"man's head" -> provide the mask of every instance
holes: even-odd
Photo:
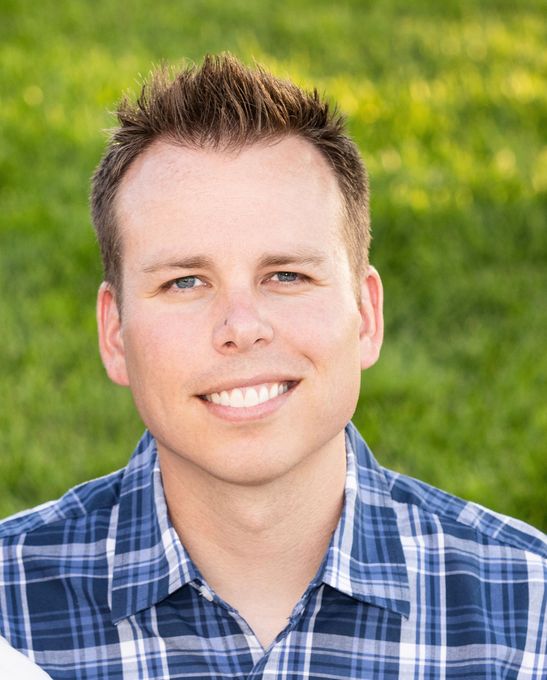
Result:
[[[130,387],[140,415],[156,439],[164,473],[169,466],[237,484],[259,484],[281,478],[293,470],[304,470],[322,457],[338,456],[344,448],[344,427],[353,414],[359,394],[360,371],[376,362],[382,342],[382,293],[380,279],[372,267],[363,265],[368,239],[365,177],[356,150],[314,95],[308,98],[291,85],[279,84],[262,74],[252,75],[233,60],[207,61],[201,71],[187,73],[188,87],[164,88],[162,98],[187,98],[191,89],[195,107],[191,117],[186,103],[178,121],[174,102],[167,106],[173,126],[186,131],[185,142],[158,125],[144,135],[138,109],[126,113],[120,139],[134,136],[140,144],[120,146],[119,153],[113,144],[97,174],[93,205],[105,208],[103,227],[115,228],[121,251],[111,242],[116,261],[98,293],[98,318],[101,355],[109,376],[116,383]],[[157,117],[163,121],[167,115],[154,92],[164,87],[157,82],[141,102],[149,122],[151,108],[158,108]],[[362,217],[359,246],[352,249],[350,242],[351,209]],[[350,186],[349,176],[357,183],[350,209],[342,186]],[[115,185],[107,202],[97,189]],[[239,80],[243,91],[237,95],[228,74]],[[197,108],[199,82],[206,92]],[[347,174],[338,174],[332,157]],[[119,310],[123,280],[123,315]],[[349,148],[348,157],[340,153],[340,146]],[[105,181],[109,173],[117,178],[115,183]],[[250,118],[254,127],[242,126]]]
[[[106,278],[121,299],[123,246],[116,213],[116,200],[120,184],[132,163],[156,141],[162,140],[191,149],[236,151],[257,143],[270,143],[293,135],[308,141],[322,154],[335,176],[343,198],[342,205],[344,216],[342,223],[343,237],[358,293],[358,282],[367,263],[370,236],[367,176],[356,145],[345,133],[343,118],[319,97],[316,90],[309,94],[292,83],[278,79],[260,68],[250,69],[230,55],[207,56],[200,67],[187,67],[171,81],[165,68],[154,73],[135,104],[124,99],[118,110],[119,125],[94,176],[91,199],[93,219],[101,250]]]

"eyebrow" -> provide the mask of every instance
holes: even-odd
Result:
[[[212,267],[213,264],[211,259],[202,255],[198,255],[172,260],[163,260],[147,265],[143,267],[143,272],[148,273],[154,273],[158,271],[169,269],[204,269]]]
[[[289,253],[266,253],[261,256],[258,262],[259,267],[263,268],[270,267],[280,267],[290,265],[309,265],[320,266],[325,264],[326,258],[324,254],[318,250],[309,250],[307,249]],[[143,266],[143,272],[148,273],[154,273],[162,270],[177,269],[184,269],[188,270],[197,269],[209,269],[214,267],[214,263],[212,259],[204,255],[196,255],[182,258],[163,260]]]
[[[266,253],[260,258],[259,263],[260,267],[282,266],[295,264],[302,265],[314,265],[318,266],[323,265],[326,261],[325,255],[319,251],[298,251],[294,253]]]

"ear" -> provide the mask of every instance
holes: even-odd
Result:
[[[113,382],[128,387],[129,383],[125,359],[125,353],[120,314],[114,291],[109,283],[103,282],[99,288],[97,302],[97,318],[100,355],[108,376]]]
[[[369,265],[366,270],[361,282],[361,302],[360,306],[361,322],[360,335],[361,357],[361,369],[366,369],[373,365],[378,360],[383,340],[383,289],[380,277],[375,268]]]

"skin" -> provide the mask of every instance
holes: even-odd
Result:
[[[322,157],[307,141],[292,136],[274,144],[250,146],[236,153],[189,149],[157,141],[132,164],[123,181],[115,203],[123,244],[123,314],[121,318],[113,290],[103,282],[97,300],[100,352],[110,379],[131,389],[139,414],[156,439],[169,513],[177,532],[210,585],[245,617],[264,647],[274,639],[319,566],[342,508],[345,469],[344,427],[353,414],[359,394],[360,371],[377,361],[382,341],[382,289],[378,273],[369,266],[361,278],[361,299],[356,301],[354,280],[341,234],[342,200],[334,174]],[[241,386],[287,382],[289,391],[263,404],[241,409],[213,404],[202,396]]]

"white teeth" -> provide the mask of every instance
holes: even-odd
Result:
[[[204,397],[207,401],[224,406],[229,406],[233,408],[252,407],[265,402],[287,392],[289,388],[288,382],[276,383],[269,385],[263,385],[245,388],[238,388],[228,391],[226,390],[209,394]]]
[[[245,391],[244,403],[245,407],[251,407],[257,405],[259,402],[258,394],[254,388],[250,388]]]
[[[232,390],[230,396],[230,406],[237,408],[245,406],[244,398],[242,390],[235,388],[237,389]]]

